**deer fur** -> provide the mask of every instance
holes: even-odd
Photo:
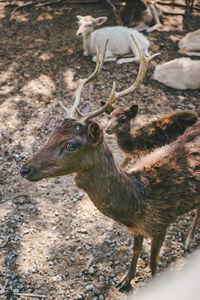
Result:
[[[185,90],[186,89],[196,89],[200,88],[200,60],[194,60],[184,57],[186,58],[178,58],[164,63],[156,66],[153,77],[154,77],[154,79],[162,83],[167,86],[177,89]]]
[[[86,192],[94,204],[103,214],[124,225],[134,234],[134,240],[133,255],[128,272],[118,285],[121,290],[128,287],[131,280],[135,277],[137,260],[142,248],[143,237],[148,235],[151,239],[150,267],[153,277],[156,272],[160,249],[165,238],[167,227],[181,215],[195,209],[199,210],[200,200],[200,121],[188,129],[176,141],[153,152],[139,160],[132,170],[126,172],[118,167],[114,160],[112,153],[104,140],[102,128],[96,121],[89,121],[85,125],[74,119],[65,119],[60,126],[55,129],[47,142],[21,169],[21,175],[29,181],[38,181],[42,179],[76,173],[75,180],[77,186]]]
[[[160,6],[155,2],[157,1],[149,0],[127,0],[125,6],[122,7],[119,12],[118,20],[118,24],[122,24],[126,26],[130,26],[139,31],[144,31],[144,30],[149,33],[161,27],[162,25],[160,21],[160,17],[162,14],[162,10]]]
[[[78,14],[77,19],[78,17],[79,28],[76,34],[79,36],[83,37],[83,47],[85,56],[92,56],[92,61],[96,61],[96,43],[99,47],[100,58],[102,57],[103,49],[105,41],[108,40],[108,44],[105,55],[105,61],[115,61],[119,64],[130,62],[139,62],[139,54],[136,46],[131,37],[131,35],[136,37],[140,43],[145,55],[149,56],[148,48],[150,44],[147,38],[141,33],[136,30],[122,26],[118,26],[106,27],[95,30],[94,31],[94,27],[101,25],[107,20],[107,17],[102,17],[94,18],[91,16],[79,16]],[[128,58],[122,56],[133,56]],[[119,57],[123,57],[120,59],[116,59]]]
[[[200,56],[200,28],[199,30],[195,30],[197,31],[187,33],[179,42],[179,53],[184,54],[190,56]]]
[[[131,129],[131,120],[135,118],[138,112],[138,105],[134,104],[127,108],[123,107],[115,107],[114,105],[106,112],[110,115],[110,119],[107,125],[106,132],[108,134],[115,134],[116,139],[119,147],[125,153],[125,157],[121,165],[122,168],[125,168],[132,159],[137,159],[141,157],[141,156],[150,152],[154,149],[161,146],[168,144],[173,141],[176,140],[179,135],[183,134],[186,128],[192,125],[197,121],[197,117],[194,113],[187,111],[181,111],[173,112],[162,117],[156,120],[152,121],[148,123],[136,130]],[[100,105],[104,105],[103,100]]]

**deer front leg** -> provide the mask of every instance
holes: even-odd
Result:
[[[125,168],[130,162],[132,159],[130,156],[126,155],[121,165],[120,166],[121,168]]]
[[[144,239],[143,235],[134,235],[134,240],[133,253],[129,269],[127,273],[117,285],[118,290],[121,291],[125,290],[130,287],[130,283],[131,281],[135,276],[136,271],[136,267],[139,255],[142,249],[143,237]]]
[[[152,239],[151,244],[150,264],[151,271],[152,277],[154,277],[156,273],[157,269],[158,262],[159,258],[159,253],[165,237],[165,233],[163,234],[158,236],[154,236]]]
[[[193,221],[192,227],[187,237],[185,244],[185,248],[187,251],[191,250],[189,249],[190,245],[190,244],[194,236],[194,234],[196,226],[200,213],[200,208],[199,206],[196,210],[195,215]]]

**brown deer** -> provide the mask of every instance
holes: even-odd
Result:
[[[162,11],[161,7],[157,4],[155,0],[127,0],[125,6],[120,9],[119,16],[119,20],[121,20],[122,24],[127,25],[125,26],[130,26],[140,31],[146,30],[146,32],[151,32],[157,29],[162,26],[162,25],[159,18],[162,15]]]
[[[186,128],[192,125],[197,121],[197,117],[194,113],[187,111],[181,111],[173,112],[164,116],[163,117],[146,124],[138,129],[137,130],[131,129],[131,119],[135,118],[138,112],[138,105],[134,104],[127,108],[123,107],[118,108],[112,105],[106,112],[111,115],[106,129],[106,133],[110,135],[115,134],[118,145],[123,152],[125,152],[125,157],[121,165],[122,168],[125,168],[132,159],[137,159],[146,154],[150,152],[154,149],[158,147],[162,146],[176,140],[179,135],[183,134]],[[101,106],[105,105],[105,101],[101,101]]]
[[[120,290],[127,288],[135,275],[138,257],[141,251],[144,236],[151,236],[151,243],[150,266],[153,277],[157,268],[159,252],[165,237],[167,227],[181,215],[197,208],[196,218],[191,232],[188,239],[188,243],[192,237],[198,216],[200,200],[200,122],[196,123],[174,142],[153,152],[140,160],[130,172],[126,172],[118,167],[114,160],[112,153],[104,140],[102,128],[93,118],[101,114],[118,99],[135,90],[140,84],[144,76],[149,61],[156,55],[146,58],[137,43],[141,59],[139,72],[135,82],[128,88],[120,92],[116,92],[116,85],[114,84],[109,98],[105,106],[93,111],[82,113],[77,109],[82,87],[95,76],[96,72],[82,82],[81,88],[78,90],[73,111],[77,111],[80,119],[75,118],[72,114],[55,129],[46,143],[21,169],[21,175],[28,180],[34,182],[47,178],[76,173],[75,180],[77,186],[86,192],[94,204],[103,214],[124,225],[134,234],[134,241],[133,254],[128,272],[118,285]]]
[[[160,16],[161,16],[163,12],[161,8],[157,3],[157,1],[153,0],[126,0],[126,1],[122,3],[126,5],[121,6],[120,10],[118,11],[114,4],[113,4],[111,0],[106,0],[107,2],[111,7],[116,18],[117,23],[120,25],[128,26],[133,28],[139,31],[142,31],[151,32],[161,27],[162,27],[162,25],[160,21]]]

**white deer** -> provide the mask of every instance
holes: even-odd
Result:
[[[83,16],[77,15],[78,20],[79,28],[76,34],[79,36],[83,37],[83,47],[85,56],[92,56],[92,61],[96,62],[96,43],[99,47],[99,54],[100,58],[102,57],[105,40],[108,40],[108,44],[107,49],[105,55],[105,61],[115,61],[119,64],[130,62],[139,62],[139,54],[136,46],[131,37],[131,35],[137,38],[145,55],[149,56],[148,48],[150,44],[147,38],[141,33],[133,29],[122,26],[118,26],[106,27],[95,30],[94,31],[94,27],[103,24],[107,19],[107,17],[102,17],[94,18],[91,16]],[[124,57],[122,58],[117,60],[117,57]],[[129,57],[134,54],[135,56]]]
[[[156,66],[154,73],[154,79],[170,87],[177,89],[185,90],[186,89],[196,89],[200,88],[200,60],[193,60],[187,57],[182,57],[184,58],[178,58],[162,64]]]
[[[188,55],[189,56],[200,56],[200,28],[199,30],[195,30],[197,31],[187,33],[179,42],[179,53]]]

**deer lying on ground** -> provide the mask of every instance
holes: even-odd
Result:
[[[169,224],[175,221],[178,216],[197,208],[196,216],[188,240],[188,245],[192,237],[198,217],[200,201],[200,121],[185,131],[184,135],[180,136],[176,141],[153,152],[139,161],[130,172],[126,172],[118,167],[114,160],[113,156],[104,139],[102,128],[93,118],[103,113],[118,99],[132,92],[141,84],[149,62],[156,55],[146,58],[137,42],[140,55],[140,69],[135,82],[128,88],[120,92],[116,92],[116,86],[114,82],[110,96],[106,104],[97,110],[83,113],[77,107],[80,101],[81,90],[85,84],[92,80],[102,66],[103,60],[90,77],[84,80],[78,90],[75,102],[68,118],[64,120],[60,126],[55,129],[47,142],[21,169],[21,175],[28,180],[34,182],[47,178],[76,173],[75,180],[77,186],[86,192],[94,204],[103,214],[124,225],[134,234],[134,240],[133,255],[128,272],[118,285],[120,290],[127,288],[135,275],[138,257],[141,251],[144,236],[151,236],[151,245],[150,264],[152,276],[156,273],[160,249],[165,238],[166,231]],[[74,111],[78,112],[79,119],[74,117]]]
[[[200,56],[200,28],[199,30],[195,30],[197,31],[187,33],[179,42],[179,53],[184,54],[190,56]]]
[[[185,57],[181,58],[178,58],[161,64],[156,66],[153,77],[154,77],[154,79],[162,83],[167,86],[177,89],[185,90],[186,89],[196,89],[200,88],[200,60],[193,60],[189,58]]]
[[[160,21],[160,17],[162,14],[162,10],[160,6],[153,0],[126,0],[125,5],[120,9],[118,18],[117,19],[119,24],[132,27],[138,31],[142,31],[151,32],[161,27],[162,25]]]
[[[138,39],[140,43],[145,55],[149,56],[148,48],[150,44],[146,37],[141,33],[133,29],[121,26],[106,27],[95,30],[94,31],[94,27],[103,24],[107,19],[107,17],[102,17],[94,18],[91,16],[81,16],[77,15],[79,26],[79,28],[76,34],[79,36],[83,37],[83,47],[85,56],[92,56],[92,61],[96,61],[96,44],[98,43],[100,50],[100,57],[102,56],[105,40],[109,40],[105,56],[105,61],[115,61],[119,64],[130,62],[139,62],[139,54],[136,46],[134,42],[131,37],[132,34]],[[124,56],[130,56],[130,54],[135,56],[129,57],[123,57]],[[117,60],[118,57],[122,57],[122,58]]]
[[[125,152],[125,157],[121,165],[122,168],[125,168],[132,159],[137,159],[156,148],[164,145],[176,140],[179,135],[183,134],[186,128],[192,125],[197,121],[197,117],[194,113],[187,111],[179,111],[168,114],[143,126],[136,130],[132,129],[131,131],[131,119],[135,118],[138,112],[138,105],[134,104],[127,108],[111,106],[107,112],[111,116],[106,129],[106,133],[110,135],[115,134],[118,145],[123,152]],[[105,105],[105,101],[101,101],[101,106]]]

